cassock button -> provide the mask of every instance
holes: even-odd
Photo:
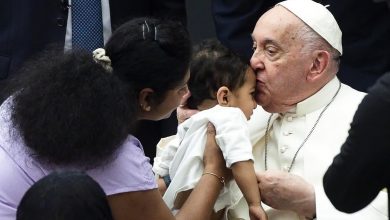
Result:
[[[282,153],[282,154],[286,152],[289,147],[287,145],[283,145],[280,149],[280,153]]]
[[[289,122],[293,121],[293,117],[292,116],[288,116],[290,117],[287,117],[287,121]]]

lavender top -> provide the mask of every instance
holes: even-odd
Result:
[[[54,171],[72,169],[78,169],[73,167],[60,167],[53,165],[42,164],[31,155],[19,133],[14,127],[10,118],[11,113],[10,111],[11,103],[10,98],[0,106],[0,220],[14,220],[16,215],[16,209],[22,197],[31,185],[43,177]],[[141,143],[133,136],[129,135],[122,145],[118,150],[114,159],[103,166],[86,171],[87,173],[101,185],[107,195],[136,191],[148,190],[157,188],[149,158],[145,156]]]

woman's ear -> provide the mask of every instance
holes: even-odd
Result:
[[[154,92],[154,90],[150,88],[145,88],[141,90],[138,95],[138,103],[141,110],[144,111],[148,112],[151,111],[151,102],[152,96]]]
[[[307,76],[307,80],[311,81],[315,81],[318,78],[324,75],[326,69],[329,68],[330,62],[329,64],[331,56],[329,52],[324,50],[315,50],[313,53],[313,58],[314,58],[310,68],[309,74]]]
[[[219,105],[224,106],[228,106],[229,104],[230,95],[231,91],[225,86],[223,86],[219,88],[217,92],[217,100]]]

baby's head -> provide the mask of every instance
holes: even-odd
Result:
[[[218,104],[222,106],[237,107],[241,109],[248,120],[251,116],[256,105],[254,98],[255,88],[255,74],[248,64],[218,41],[213,39],[205,40],[195,46],[193,56],[190,67],[191,76],[188,82],[188,86],[192,96],[187,101],[188,108],[202,110],[213,107]]]

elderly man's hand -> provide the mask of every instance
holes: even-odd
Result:
[[[195,109],[189,109],[186,105],[187,100],[191,95],[192,94],[188,91],[182,98],[181,102],[180,103],[180,107],[179,105],[176,111],[177,113],[177,119],[179,124],[183,122],[189,118],[193,115],[199,112],[199,110]]]
[[[266,171],[261,173],[257,173],[257,178],[258,178],[262,201],[269,206],[276,209],[293,211],[301,215],[311,218],[315,215],[315,192],[313,186],[300,177],[286,172],[278,171]]]
[[[183,122],[189,118],[193,115],[199,112],[199,110],[190,109],[185,106],[179,106],[177,109],[177,119],[179,124]]]

